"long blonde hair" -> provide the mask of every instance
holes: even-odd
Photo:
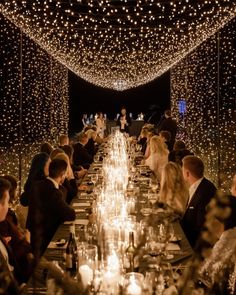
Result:
[[[155,153],[159,153],[162,156],[168,155],[169,152],[165,144],[161,138],[160,136],[154,135],[156,136],[152,136],[150,140],[150,150],[151,154]]]
[[[183,215],[186,209],[189,196],[189,194],[188,189],[183,177],[181,166],[173,162],[168,162],[165,166],[162,172],[161,182],[160,195],[160,201],[172,208],[176,213]]]

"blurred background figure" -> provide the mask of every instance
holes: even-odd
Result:
[[[182,160],[185,156],[189,155],[193,155],[193,154],[190,150],[186,149],[185,143],[181,140],[179,140],[174,143],[174,145],[173,150],[169,152],[168,160],[173,162],[177,163],[182,166]]]
[[[104,133],[106,129],[106,122],[102,112],[99,112],[97,118],[95,122],[96,122],[97,130],[97,134],[102,138],[104,138]]]

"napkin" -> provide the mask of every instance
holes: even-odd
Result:
[[[73,204],[73,207],[90,207],[91,205],[91,203],[89,202],[80,202],[82,203],[77,203]]]
[[[65,240],[64,243],[60,243],[59,241],[55,242],[56,241],[51,241],[48,246],[47,248],[52,249],[58,249],[58,248],[62,249],[66,249],[67,243]]]
[[[76,213],[82,213],[87,211],[85,209],[75,208],[74,209]]]
[[[168,243],[166,247],[166,250],[169,251],[180,251],[180,246],[178,244],[174,243]]]

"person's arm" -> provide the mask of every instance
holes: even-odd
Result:
[[[66,203],[69,204],[70,204],[71,200],[77,195],[78,191],[77,185],[75,179],[65,179],[64,184],[63,182],[63,186],[65,186],[67,191],[66,199]]]
[[[67,221],[71,221],[75,220],[76,215],[74,209],[69,206],[63,199],[62,194],[58,189],[55,193],[51,194],[51,203],[56,213],[60,218],[62,222]]]

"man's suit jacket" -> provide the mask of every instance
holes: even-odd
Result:
[[[205,221],[206,207],[207,205],[214,196],[216,192],[216,187],[210,181],[205,178],[204,177],[191,199],[187,209],[181,221],[181,225],[186,236],[193,249],[196,245],[197,241],[199,237]]]
[[[32,249],[36,259],[40,257],[46,249],[53,236],[59,225],[65,221],[73,221],[75,218],[75,212],[65,201],[62,193],[59,189],[55,188],[54,184],[48,179],[43,180],[35,183],[34,189],[29,201],[29,208],[27,220],[27,227],[31,234],[31,241]]]
[[[89,166],[93,161],[93,156],[89,154],[89,153],[86,149],[82,144],[78,142],[73,146],[74,150],[73,157],[73,161],[74,165],[79,166],[83,166],[86,170]]]

